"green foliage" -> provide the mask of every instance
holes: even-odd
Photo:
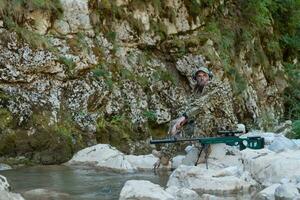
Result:
[[[167,28],[165,24],[163,22],[159,21],[158,22],[153,20],[154,19],[150,19],[150,24],[151,28],[154,32],[157,35],[162,39],[160,40],[165,40],[167,37]]]
[[[105,82],[109,89],[112,90],[114,85],[113,77],[112,76],[109,69],[105,64],[101,63],[99,63],[99,64],[95,66],[95,67],[92,71],[94,78],[99,78],[104,79]]]
[[[275,127],[277,122],[276,121],[274,118],[274,116],[271,112],[265,111],[261,114],[259,121],[260,127],[263,128],[264,131],[273,131],[274,127]]]
[[[76,66],[76,64],[73,60],[72,58],[69,58],[62,56],[60,57],[59,57],[58,61],[63,64],[65,65],[67,74],[70,76],[72,76],[74,74],[74,70]]]
[[[84,33],[82,32],[78,32],[73,38],[67,39],[68,43],[73,51],[77,53],[81,53],[83,52],[87,54],[89,53],[90,49],[87,42],[85,38],[86,37]]]
[[[299,89],[300,81],[300,66],[299,62],[298,64],[285,63],[284,65],[286,74],[288,77],[289,83],[288,81],[289,86],[285,89],[284,94],[285,116],[286,118],[295,120],[300,119],[300,87]]]
[[[48,12],[52,15],[52,20],[56,19],[62,16],[63,10],[62,6],[59,0],[0,0],[0,16],[4,17],[3,16],[11,18],[14,22],[18,24],[22,24],[23,23],[25,19],[25,15],[29,13],[33,10],[39,10],[44,12]]]
[[[54,52],[56,51],[56,50],[51,43],[48,37],[39,34],[31,31],[27,29],[20,26],[11,19],[13,18],[8,17],[4,17],[4,23],[7,28],[12,31],[15,31],[22,40],[23,38],[23,40],[34,48],[36,49],[39,48],[43,48],[48,49]]]
[[[98,118],[97,124],[96,137],[98,143],[105,143],[110,144],[116,147],[120,150],[124,152],[128,152],[129,150],[129,143],[138,139],[139,139],[139,134],[134,130],[134,126],[132,123],[126,116],[122,115],[115,115],[109,118],[105,118],[104,116]]]
[[[201,3],[197,0],[184,0],[184,3],[187,9],[190,16],[192,16],[193,20],[195,21],[198,15],[200,15],[202,9],[201,7]]]
[[[143,112],[143,116],[147,118],[149,122],[150,121],[151,122],[155,122],[157,118],[156,112],[152,110],[147,110]]]
[[[267,26],[271,25],[271,14],[268,8],[271,5],[272,1],[273,0],[253,0],[249,1],[243,1],[242,6],[244,16],[250,23],[253,29],[254,28],[260,30],[264,29]]]
[[[290,62],[293,57],[299,56],[300,48],[300,0],[274,0],[270,8],[274,21],[274,25],[276,29],[280,35],[280,45],[283,50],[284,56],[284,61]]]
[[[12,113],[7,110],[8,109],[0,108],[0,131],[4,129],[8,128],[8,127],[12,122],[13,118]]]
[[[291,138],[296,139],[300,139],[300,120],[295,120],[294,122],[293,120],[292,127],[292,133],[290,135]]]

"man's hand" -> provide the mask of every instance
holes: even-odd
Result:
[[[170,133],[172,136],[176,135],[177,131],[181,128],[182,128],[182,127],[187,121],[186,117],[184,116],[181,117],[177,119],[176,118],[176,122],[171,129]]]

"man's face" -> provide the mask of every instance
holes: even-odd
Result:
[[[202,87],[207,85],[209,80],[209,75],[206,73],[201,71],[197,73],[196,76],[196,81],[198,86],[202,86]]]

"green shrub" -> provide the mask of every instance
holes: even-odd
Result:
[[[300,120],[297,120],[293,122],[292,125],[292,136],[291,134],[292,138],[296,139],[300,139]]]
[[[12,18],[15,23],[20,24],[24,23],[25,17],[25,15],[33,10],[39,10],[44,12],[48,12],[51,14],[51,18],[53,21],[58,18],[62,16],[63,10],[60,0],[0,0],[0,16],[4,17],[3,16],[7,17]]]
[[[156,112],[152,110],[147,110],[143,112],[143,116],[147,118],[149,122],[150,121],[151,122],[155,122],[157,118]]]
[[[12,113],[7,110],[8,109],[0,108],[0,131],[4,129],[8,128],[8,127],[12,122],[13,118]]]
[[[63,56],[61,56],[58,61],[63,64],[65,65],[67,74],[70,76],[72,76],[74,74],[74,70],[76,66],[76,64],[73,60],[72,58],[68,58]]]
[[[41,48],[43,48],[48,49],[54,52],[56,52],[56,48],[52,45],[48,37],[39,34],[29,30],[17,24],[12,18],[4,16],[4,23],[7,28],[12,31],[15,31],[19,37],[20,39],[25,40],[23,41],[27,43],[32,47],[36,49]]]
[[[295,120],[300,119],[300,87],[299,89],[300,81],[300,66],[299,62],[298,64],[285,63],[284,65],[286,74],[288,78],[288,87],[285,89],[284,94],[285,115],[285,118]]]

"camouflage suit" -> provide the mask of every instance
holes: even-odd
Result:
[[[204,88],[202,92],[197,88],[194,89],[193,93],[188,100],[187,103],[180,112],[180,116],[184,115],[188,117],[188,121],[186,125],[182,127],[181,134],[184,137],[200,136],[206,137],[210,137],[216,135],[217,130],[227,129],[231,130],[236,128],[237,121],[236,117],[234,113],[232,102],[233,100],[231,88],[229,84],[224,82],[225,83],[215,80],[211,80]],[[161,149],[161,158],[165,158],[170,159],[174,156],[177,151],[178,146],[172,144],[168,144]],[[176,119],[170,122],[170,129],[176,123]]]

